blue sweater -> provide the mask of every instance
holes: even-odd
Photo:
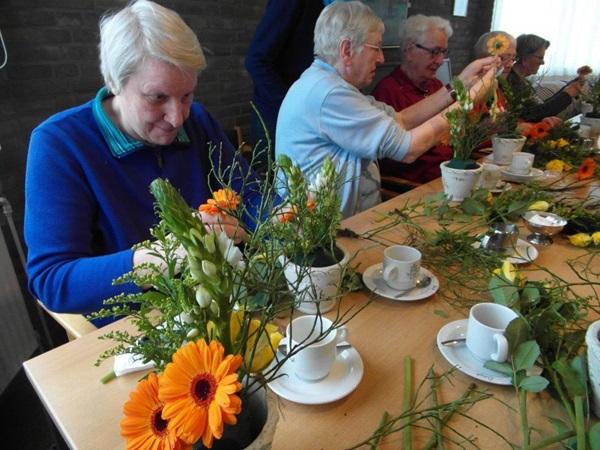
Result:
[[[190,116],[183,125],[192,143],[186,144],[179,143],[159,148],[146,147],[120,158],[113,157],[92,112],[93,100],[83,105],[57,114],[38,126],[32,133],[28,157],[26,178],[25,239],[29,250],[27,267],[30,291],[51,310],[57,312],[88,314],[103,308],[103,301],[122,292],[139,293],[139,288],[132,284],[112,286],[112,281],[132,269],[133,245],[151,237],[148,230],[158,222],[149,186],[157,177],[168,179],[191,207],[197,207],[212,196],[212,191],[221,187],[209,179],[209,143],[222,143],[223,164],[228,167],[235,157],[235,150],[227,140],[218,124],[202,106],[196,103],[192,104]],[[253,212],[260,199],[259,193],[248,188],[243,192],[234,183],[233,188],[241,193],[244,202]],[[213,163],[218,167],[219,152],[214,152]],[[245,160],[238,159],[244,170],[249,170]],[[109,319],[95,322],[98,327],[108,323]]]

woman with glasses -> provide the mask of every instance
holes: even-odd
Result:
[[[537,100],[534,94],[534,89],[527,77],[536,74],[541,66],[545,63],[545,54],[550,42],[534,34],[522,34],[517,39],[517,59],[507,79],[512,89],[519,97],[528,99],[521,118],[529,122],[538,122],[549,116],[555,116],[569,106],[575,97],[580,95],[583,83],[578,79],[573,80],[552,96],[543,102]]]
[[[382,20],[363,1],[333,2],[323,10],[315,26],[315,61],[290,88],[279,112],[276,133],[276,155],[285,154],[308,175],[317,173],[329,155],[339,172],[343,172],[345,182],[340,191],[343,217],[348,217],[381,203],[380,175],[375,161],[387,157],[404,162],[411,163],[440,139],[448,130],[448,123],[440,112],[458,107],[449,91],[443,89],[418,104],[399,112],[370,96],[365,96],[360,90],[371,83],[378,65],[385,62],[381,46],[384,28]],[[478,102],[494,82],[496,58],[487,58],[471,63],[464,72],[472,83],[471,94],[474,102]]]
[[[402,111],[440,90],[446,90],[443,84],[435,75],[444,62],[444,58],[449,54],[448,40],[454,33],[449,21],[437,16],[426,16],[418,14],[405,20],[399,26],[400,64],[388,75],[381,79],[372,92],[374,98],[391,106],[397,111]],[[438,142],[410,164],[400,162],[387,158],[380,161],[380,170],[382,175],[398,177],[420,183],[426,183],[441,176],[440,163],[450,160],[453,154],[452,147]]]

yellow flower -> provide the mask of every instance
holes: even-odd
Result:
[[[512,283],[515,283],[515,279],[520,278],[520,276],[516,268],[516,267],[507,260],[503,262],[502,268],[496,269],[494,270],[494,274],[499,275],[503,275],[506,279]]]
[[[235,415],[241,413],[241,400],[236,394],[242,387],[236,372],[243,360],[240,355],[224,355],[224,348],[218,341],[211,341],[209,346],[203,339],[196,342],[190,342],[179,348],[161,376],[159,384],[159,399],[165,403],[162,415],[165,420],[169,420],[168,427],[187,443],[195,443],[201,436],[204,446],[211,448],[214,438],[221,439],[224,423],[234,425],[237,421]]]
[[[585,247],[589,246],[592,242],[592,237],[589,235],[585,233],[578,233],[574,235],[568,236],[571,243],[576,246],[581,247]]]
[[[563,161],[556,159],[549,161],[546,165],[546,170],[557,171],[563,171],[565,167],[565,163]]]
[[[530,205],[529,209],[535,211],[547,211],[549,208],[549,203],[545,201],[537,201]]]
[[[495,56],[505,53],[509,46],[510,45],[508,39],[504,36],[500,35],[496,35],[488,40],[487,45],[487,49],[489,54]]]
[[[168,422],[162,416],[164,403],[159,400],[158,395],[159,382],[156,373],[150,373],[148,378],[139,382],[136,390],[130,394],[129,399],[124,405],[123,410],[125,417],[121,422],[121,434],[126,440],[126,450],[191,450],[191,445],[184,443],[168,428]]]
[[[597,231],[593,233],[591,237],[592,240],[594,245],[600,245],[600,231]]]
[[[252,373],[258,373],[263,370],[270,364],[274,357],[278,346],[283,337],[278,331],[278,327],[272,324],[266,324],[264,330],[258,335],[260,331],[261,321],[254,319],[249,322],[247,345],[244,357],[244,367],[247,372]],[[238,311],[232,315],[230,322],[230,330],[231,342],[235,342],[241,329],[241,325],[244,315],[244,311]]]
[[[570,145],[568,141],[563,138],[560,138],[556,143],[557,147],[560,148]]]

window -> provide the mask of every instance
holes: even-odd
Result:
[[[541,66],[537,76],[575,76],[578,68],[584,65],[589,65],[594,70],[594,74],[600,73],[600,54],[598,47],[600,40],[600,28],[597,21],[600,16],[600,0],[573,0],[569,1],[559,0],[495,0],[494,11],[492,19],[492,30],[501,30],[512,34],[515,38],[522,34],[535,34],[549,41],[552,45],[546,50],[545,65]]]

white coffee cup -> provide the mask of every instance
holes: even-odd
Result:
[[[495,188],[500,180],[501,176],[501,167],[495,164],[483,164],[482,166],[483,170],[479,179],[478,186],[482,188],[490,190]]]
[[[513,154],[509,168],[509,172],[514,174],[521,175],[526,175],[530,173],[534,161],[535,155],[531,153],[523,152],[518,152]]]
[[[349,333],[345,325],[332,330],[333,322],[325,317],[313,315],[307,315],[295,319],[287,326],[286,333],[288,355],[295,351],[290,358],[293,371],[299,378],[305,381],[317,381],[326,377],[330,372],[337,357],[337,344],[345,340]],[[324,335],[323,339],[314,342],[318,337]]]
[[[386,248],[384,252],[383,271],[383,278],[390,288],[397,290],[404,290],[412,288],[415,284],[419,276],[422,255],[420,251],[412,247],[400,245],[396,245]]]
[[[466,341],[466,345],[470,352],[478,359],[482,361],[486,361],[491,360],[499,362],[503,362],[507,360],[509,355],[508,348],[508,343],[504,334],[509,323],[514,319],[518,317],[517,313],[505,306],[493,303],[480,303],[473,306],[470,311],[468,322]]]

